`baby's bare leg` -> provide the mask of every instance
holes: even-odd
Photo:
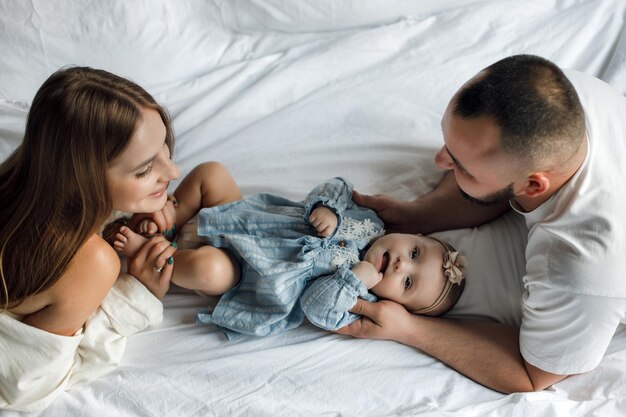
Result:
[[[197,166],[185,177],[177,188],[174,194],[178,203],[176,210],[176,223],[179,227],[183,225],[202,208],[211,207],[228,203],[242,198],[241,192],[225,166],[217,162],[207,162]]]
[[[239,281],[240,273],[239,265],[227,251],[210,246],[203,246],[196,249],[189,249],[179,250],[172,256],[175,264],[171,281],[182,287],[202,292],[208,295],[221,295],[231,288]],[[117,251],[130,258],[134,257],[136,253],[145,243],[148,239],[134,232],[126,226],[122,226],[116,237],[114,245]]]
[[[182,287],[202,292],[208,295],[218,295],[222,294],[231,288],[239,281],[240,273],[238,264],[226,251],[210,246],[203,246],[196,249],[180,249],[173,256],[175,264],[172,276],[172,282]],[[175,207],[175,227],[179,229],[191,219],[200,209],[228,203],[242,198],[241,192],[225,166],[217,162],[207,162],[197,166],[184,178],[174,193],[177,203]]]
[[[203,246],[196,249],[192,249],[178,250],[174,256],[175,266],[172,277],[172,282],[182,287],[202,292],[208,295],[221,295],[236,285],[240,277],[240,269],[238,264],[227,251],[210,246]]]

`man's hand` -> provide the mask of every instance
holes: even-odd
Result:
[[[477,226],[490,221],[501,215],[510,209],[510,204],[506,202],[488,207],[475,203],[464,198],[456,181],[454,172],[450,170],[443,177],[439,184],[430,192],[412,201],[406,201],[383,195],[368,196],[353,191],[353,200],[356,204],[374,210],[385,223],[387,232],[416,233],[429,234],[433,232]]]
[[[342,334],[360,338],[382,339],[393,340],[405,343],[408,339],[407,334],[411,332],[411,326],[415,326],[412,320],[415,317],[405,309],[401,304],[388,300],[381,300],[375,303],[372,303],[361,299],[357,299],[357,303],[350,311],[363,317],[348,325],[335,331]]]
[[[376,285],[382,280],[383,274],[377,271],[374,265],[369,262],[365,261],[361,261],[354,265],[352,269],[353,274],[365,285],[367,289],[370,289]]]
[[[385,223],[386,232],[390,233],[394,232],[411,233],[420,233],[415,222],[416,217],[415,213],[416,205],[415,200],[414,202],[397,199],[387,195],[363,195],[354,190],[352,196],[354,202],[359,205],[374,210],[377,214]]]
[[[337,226],[338,221],[335,213],[330,209],[321,205],[314,209],[309,217],[310,222],[316,230],[318,236],[325,237],[330,236],[334,231]]]

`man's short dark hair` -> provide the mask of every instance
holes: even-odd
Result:
[[[583,109],[575,89],[560,68],[553,63],[541,57],[530,55],[516,55],[501,60],[488,67],[473,81],[464,87],[456,94],[453,114],[463,118],[477,118],[482,116],[493,117],[501,130],[501,146],[505,152],[518,156],[526,156],[528,162],[534,165],[543,164],[547,162],[558,163],[563,162],[573,155],[580,145],[583,138],[585,129]]]

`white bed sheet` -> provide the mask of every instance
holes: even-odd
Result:
[[[326,0],[295,2],[280,0],[89,1],[0,0],[0,160],[20,142],[29,102],[46,77],[61,66],[75,64],[103,68],[139,82],[171,110],[177,137],[175,159],[184,174],[201,161],[218,160],[226,164],[246,195],[261,191],[276,192],[291,198],[301,198],[316,184],[331,176],[346,176],[364,193],[382,192],[409,199],[428,191],[441,177],[431,158],[441,143],[440,118],[450,96],[461,84],[484,66],[510,54],[533,52],[561,65],[600,77],[626,94],[626,3],[622,0],[536,0],[532,1],[452,0],[433,2],[373,0]],[[626,331],[620,328],[600,366],[588,374],[571,377],[540,393],[502,395],[479,385],[419,351],[393,342],[351,339],[305,325],[283,335],[230,343],[213,327],[192,324],[195,311],[211,301],[176,288],[165,299],[165,320],[161,326],[131,337],[122,367],[85,387],[69,391],[38,415],[42,416],[367,415],[564,416],[623,415],[626,408]],[[468,291],[483,305],[463,312],[512,323],[519,320],[518,306],[501,295],[520,292],[516,279],[523,273],[524,225],[511,215],[479,229],[448,232],[443,234],[470,254],[476,273],[493,276],[491,284]],[[4,417],[20,413],[0,412]]]

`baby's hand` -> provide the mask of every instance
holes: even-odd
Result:
[[[145,218],[141,221],[136,228],[135,232],[145,237],[152,237],[158,233],[158,227],[156,223],[150,219]]]
[[[366,261],[359,261],[352,269],[352,271],[357,278],[365,285],[368,290],[375,286],[381,281],[383,277],[382,273],[377,271],[376,267],[372,264]]]
[[[318,236],[325,237],[330,236],[334,231],[337,226],[337,217],[334,212],[330,209],[321,205],[314,209],[309,217],[309,221],[315,228]]]
[[[178,204],[176,200],[173,196],[168,196],[168,200],[162,209],[153,213],[137,213],[132,216],[129,225],[134,231],[146,237],[151,237],[157,234],[163,234],[166,238],[171,239],[175,236],[177,231],[176,218],[176,208]]]

